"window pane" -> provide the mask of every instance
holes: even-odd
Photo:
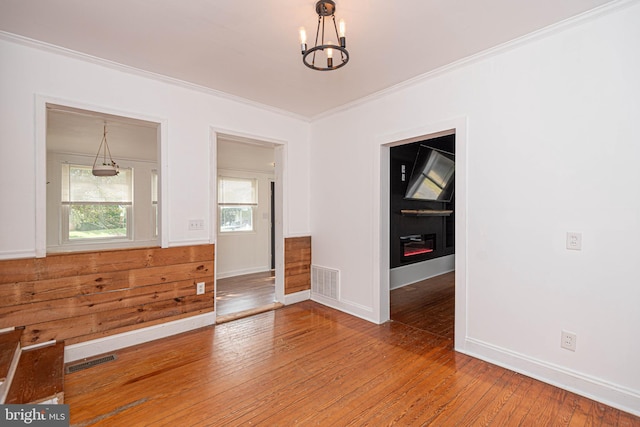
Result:
[[[127,237],[127,206],[123,205],[102,205],[83,204],[81,205],[69,205],[69,240],[110,238]]]
[[[252,206],[220,206],[220,232],[245,231],[253,231],[253,210]]]
[[[152,170],[151,173],[151,195],[152,203],[157,204],[158,198],[158,175],[157,170]]]
[[[132,177],[131,169],[121,169],[118,175],[110,177],[97,177],[92,175],[92,167],[64,164],[62,174],[63,178],[62,183],[62,201],[65,202],[132,202]]]

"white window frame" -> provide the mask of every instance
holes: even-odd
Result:
[[[157,238],[159,234],[158,225],[158,208],[159,178],[157,169],[151,169],[151,205],[152,203],[151,212],[151,216],[150,220],[152,229],[152,237]]]
[[[63,208],[62,179],[62,163],[89,167],[93,164],[94,156],[68,153],[50,152],[47,156],[47,172],[46,213],[46,254],[52,253],[115,249],[156,246],[160,244],[161,214],[161,176],[158,172],[158,205],[154,205],[152,201],[152,170],[158,171],[158,163],[138,160],[120,159],[119,164],[121,170],[133,170],[133,194],[132,205],[127,214],[127,223],[131,228],[127,236],[105,237],[94,239],[65,239],[69,225],[64,223],[68,220],[68,212]],[[155,211],[154,206],[158,208],[158,233],[156,236]]]
[[[218,232],[226,235],[236,233],[240,234],[255,233],[257,225],[256,218],[256,213],[258,205],[258,180],[255,178],[250,178],[226,176],[220,175],[218,179]],[[222,211],[226,208],[251,208],[251,229],[247,230],[238,229],[232,230],[223,230],[222,220],[223,216]],[[242,200],[226,199],[222,185],[225,180],[251,182],[253,193],[251,198]]]
[[[84,202],[80,203],[67,202],[62,204],[60,217],[61,221],[61,239],[63,245],[76,245],[104,242],[116,242],[133,241],[133,226],[132,222],[133,214],[133,208],[130,204],[124,205],[125,207],[127,219],[126,224],[126,236],[102,237],[94,238],[72,239],[70,237],[69,220],[70,210],[71,206],[78,205],[123,205],[118,203],[88,203]]]
[[[99,243],[124,242],[133,240],[133,232],[135,225],[133,211],[133,197],[132,200],[127,202],[102,202],[80,201],[65,201],[61,200],[60,218],[61,242],[62,245],[77,245]],[[79,206],[82,205],[124,206],[125,206],[126,216],[126,236],[103,237],[76,239],[71,239],[69,226],[71,206]],[[64,162],[59,165],[61,169],[65,167],[74,167],[88,169],[92,169],[89,165]],[[132,168],[128,168],[130,175],[130,181],[129,185],[133,194],[134,177],[134,172]],[[66,184],[63,177],[62,185]]]

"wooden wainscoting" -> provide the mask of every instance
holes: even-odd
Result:
[[[306,290],[310,290],[311,286],[311,236],[304,236],[306,237],[285,238],[285,254],[284,258],[285,270],[284,287],[285,294],[290,294]]]
[[[214,244],[169,248],[148,248],[50,255],[44,258],[10,260],[0,261],[0,328],[25,326],[22,338],[22,346],[54,340],[72,344],[192,316],[214,310]],[[196,282],[205,282],[206,294],[196,295]]]

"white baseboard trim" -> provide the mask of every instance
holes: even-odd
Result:
[[[4,251],[0,252],[0,260],[10,260],[15,259],[32,258],[36,258],[36,252],[33,250],[26,250],[22,251]]]
[[[352,303],[345,300],[338,301],[313,292],[311,295],[311,300],[326,306],[343,312],[376,324],[381,323],[376,320],[372,308],[357,304]]]
[[[589,398],[610,406],[635,415],[640,416],[640,393],[636,391],[578,372],[499,347],[475,339],[467,338],[465,342],[465,348],[461,352],[541,381]]]
[[[424,280],[450,272],[455,270],[455,254],[445,256],[417,263],[407,265],[390,269],[389,278],[390,290],[396,289]]]
[[[310,299],[310,291],[308,290],[304,290],[306,291],[302,291],[291,294],[286,294],[284,298],[284,303],[285,305],[289,305],[308,300]]]
[[[256,267],[239,270],[224,272],[216,272],[216,279],[221,279],[243,275],[249,274],[260,273],[271,271],[271,269],[263,266],[264,267]]]
[[[190,317],[119,334],[71,345],[65,347],[64,361],[66,363],[87,358],[143,343],[185,332],[207,326],[215,324],[215,312],[211,312]]]

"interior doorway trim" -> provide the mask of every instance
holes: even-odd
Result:
[[[278,303],[285,303],[284,284],[284,217],[286,196],[284,192],[284,178],[286,170],[286,142],[263,136],[249,134],[232,130],[210,127],[210,189],[211,193],[210,200],[210,243],[215,244],[215,271],[217,271],[217,253],[218,249],[217,240],[217,223],[218,219],[217,200],[217,177],[218,173],[217,154],[218,137],[224,136],[224,139],[260,145],[270,145],[274,147],[275,167],[275,215],[273,219],[275,226],[275,298]],[[217,290],[217,280],[214,274],[214,285]]]
[[[449,120],[430,124],[423,127],[410,129],[387,135],[381,135],[376,139],[378,148],[374,150],[379,162],[378,174],[373,179],[380,184],[374,191],[373,197],[379,209],[374,215],[374,244],[379,244],[374,249],[378,264],[377,275],[374,279],[378,286],[374,296],[374,307],[377,312],[377,321],[382,324],[390,319],[390,252],[389,248],[390,210],[390,148],[396,146],[455,133],[456,157],[456,182],[455,201],[456,205],[455,228],[455,303],[454,348],[458,351],[464,351],[467,333],[467,302],[466,298],[467,288],[467,238],[467,117],[460,117]]]

